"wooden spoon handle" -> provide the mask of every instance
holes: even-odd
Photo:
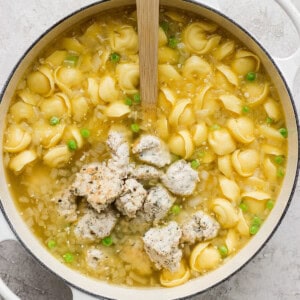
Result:
[[[140,84],[140,91],[142,102],[142,106],[147,117],[147,118],[151,118],[155,115],[158,90],[157,91],[158,83],[158,41],[159,19],[159,0],[136,0],[138,25],[139,47]]]

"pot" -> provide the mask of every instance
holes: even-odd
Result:
[[[203,16],[217,23],[238,38],[260,57],[261,61],[270,74],[282,100],[286,122],[289,129],[288,146],[288,158],[285,178],[276,205],[264,223],[261,229],[239,253],[225,264],[204,276],[190,281],[181,286],[170,288],[154,288],[150,289],[140,288],[131,289],[119,286],[114,286],[107,283],[86,277],[62,264],[45,249],[26,225],[15,206],[8,189],[4,174],[2,150],[0,154],[0,190],[1,208],[9,225],[19,240],[32,255],[44,266],[65,280],[69,284],[78,289],[73,289],[74,298],[87,299],[95,298],[87,294],[116,299],[142,299],[147,300],[158,299],[165,300],[186,297],[206,290],[221,282],[239,270],[264,246],[280,223],[288,208],[296,185],[298,172],[299,148],[298,144],[299,136],[298,122],[295,105],[290,92],[297,69],[295,60],[300,61],[300,48],[288,59],[274,59],[267,52],[248,32],[217,10],[202,4],[198,1],[192,0],[175,0],[171,1],[161,0],[161,4],[193,12]],[[21,76],[31,62],[41,50],[45,46],[57,36],[73,25],[100,12],[113,8],[135,3],[131,0],[103,0],[83,8],[60,21],[42,35],[26,52],[12,72],[2,92],[0,111],[0,147],[2,148],[5,116],[9,105],[9,101]],[[300,34],[300,16],[295,8],[287,0],[276,0],[291,18]],[[7,231],[0,231],[0,241],[9,237]],[[212,4],[217,8],[217,1],[208,1]],[[78,290],[88,293],[83,296]],[[10,292],[5,290],[8,297]]]

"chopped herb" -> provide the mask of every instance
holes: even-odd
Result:
[[[254,72],[251,72],[247,73],[246,77],[247,81],[255,81],[256,80],[257,74]]]
[[[243,106],[242,111],[244,113],[249,113],[250,109],[248,106]]]
[[[133,101],[136,105],[137,104],[141,103],[141,98],[139,93],[135,94],[134,93],[133,99]]]
[[[76,67],[78,63],[79,57],[78,55],[69,55],[65,58],[64,63],[64,65],[71,67]]]
[[[218,247],[219,252],[223,259],[224,258],[228,256],[228,250],[227,246],[223,245],[223,246]]]
[[[58,124],[59,124],[60,120],[58,117],[52,116],[54,117],[51,117],[49,121],[50,125],[54,126]]]
[[[170,37],[168,41],[168,45],[169,47],[174,49],[177,48],[178,43],[179,43],[178,39],[177,39],[174,37]]]
[[[160,27],[165,31],[163,32],[167,33],[169,29],[169,23],[166,21],[162,21],[160,24]]]
[[[221,127],[217,124],[215,124],[211,126],[210,129],[210,130],[214,131],[215,130],[219,130]]]
[[[131,125],[131,129],[134,133],[138,133],[140,130],[140,126],[138,124],[134,123],[132,124]]]
[[[67,144],[69,149],[69,150],[74,151],[77,149],[77,144],[75,140],[69,140]]]
[[[268,124],[272,124],[274,121],[272,118],[268,117],[266,119],[266,123]]]
[[[284,138],[287,138],[288,136],[288,132],[286,128],[281,128],[280,127],[279,132]]]
[[[63,257],[64,261],[68,263],[69,263],[73,262],[74,258],[74,255],[72,253],[68,252],[64,254]]]
[[[128,97],[124,99],[126,100],[124,101],[126,105],[131,106],[132,106],[133,103],[131,98]]]
[[[90,135],[90,130],[86,129],[87,128],[82,128],[80,131],[82,137],[84,138],[88,138]]]
[[[282,178],[284,177],[285,173],[283,168],[279,168],[277,171],[277,177]]]
[[[112,238],[109,236],[108,236],[102,239],[102,245],[106,246],[107,247],[111,246],[113,242]]]
[[[110,58],[110,60],[114,63],[118,63],[120,60],[120,55],[119,54],[114,52],[115,53],[111,53]]]
[[[192,168],[194,169],[198,169],[200,165],[200,163],[198,159],[194,159],[196,160],[191,161],[191,163],[190,163]]]

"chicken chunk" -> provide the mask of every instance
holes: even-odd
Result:
[[[171,160],[171,156],[167,146],[164,142],[157,137],[152,135],[143,135],[135,142],[132,148],[132,152],[137,155],[140,160],[144,162],[148,163],[161,168],[166,165],[170,164]]]
[[[110,167],[104,162],[100,163],[93,163],[83,166],[79,173],[76,174],[76,178],[72,185],[72,189],[75,195],[79,196],[83,196],[87,198],[87,202],[95,209],[99,212],[103,210],[119,196],[122,192],[123,186],[123,182],[122,178],[119,173],[115,169]]]
[[[131,165],[130,171],[129,171],[131,176],[139,180],[149,180],[158,179],[161,177],[163,173],[159,170],[152,166],[148,165],[140,165],[134,166],[136,165]]]
[[[60,196],[54,199],[57,203],[57,208],[59,215],[63,216],[68,222],[72,222],[76,221],[77,217],[76,209],[77,211],[76,197],[72,191],[71,189],[65,189]]]
[[[108,209],[98,214],[95,210],[88,209],[83,216],[78,222],[74,230],[75,235],[79,238],[86,239],[90,240],[101,239],[107,236],[109,236],[117,221],[117,218],[115,213],[112,209]]]
[[[202,241],[211,239],[217,236],[220,226],[218,222],[213,218],[207,214],[202,211],[197,211],[192,217],[181,226],[182,233],[181,242],[187,242],[193,245],[197,241]]]
[[[195,170],[191,168],[190,164],[184,160],[180,160],[175,162],[170,166],[168,168],[166,173],[162,177],[162,181],[164,185],[168,188],[168,190],[177,195],[183,196],[187,196],[192,194],[196,186],[198,180],[198,174]]]
[[[143,238],[145,251],[148,255],[150,259],[155,265],[157,269],[164,268],[174,272],[179,268],[182,255],[182,251],[179,247],[179,241],[181,237],[181,230],[176,222],[172,221],[166,226],[159,228],[152,228],[146,232]]]
[[[110,163],[113,163],[120,171],[122,170],[126,172],[126,168],[127,169],[129,164],[130,150],[129,144],[128,137],[129,134],[122,128],[116,128],[111,130],[110,131],[106,142],[111,154],[112,159],[111,157]]]
[[[99,263],[104,262],[108,257],[104,252],[99,249],[92,247],[86,250],[86,262],[89,267],[93,269],[97,269],[99,265]]]
[[[127,179],[125,182],[123,192],[121,196],[115,201],[116,207],[122,214],[127,216],[131,218],[135,217],[138,210],[142,208],[145,199],[147,194],[146,190],[145,190],[141,184],[134,179]]]
[[[173,199],[165,188],[159,185],[150,189],[144,203],[144,214],[146,221],[151,222],[152,220],[155,224],[165,217],[172,205],[174,201],[174,199]]]

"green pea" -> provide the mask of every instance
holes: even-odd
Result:
[[[47,244],[48,248],[51,249],[55,248],[56,246],[56,242],[53,240],[49,240]]]
[[[132,124],[131,125],[131,129],[134,133],[138,133],[140,130],[140,126],[138,124],[134,123]]]
[[[279,165],[283,163],[284,159],[284,156],[280,155],[279,155],[275,157],[274,160],[278,165],[279,163]]]
[[[248,106],[243,106],[242,111],[244,113],[249,113],[250,109]]]
[[[140,104],[141,102],[141,98],[139,93],[135,94],[133,96],[133,102],[136,104]]]
[[[109,236],[108,236],[102,239],[102,245],[106,246],[107,247],[111,246],[113,242],[112,238]]]
[[[281,128],[280,127],[279,132],[284,138],[287,138],[288,136],[288,130],[285,128]]]
[[[88,138],[90,135],[90,130],[86,129],[87,128],[82,128],[80,131],[82,137],[84,138]]]
[[[257,74],[254,72],[251,72],[247,73],[246,77],[247,81],[255,81],[256,80]]]
[[[77,144],[75,140],[69,140],[67,144],[69,149],[69,150],[74,151],[77,149]]]
[[[120,60],[120,55],[118,53],[114,52],[115,53],[111,53],[110,58],[110,60],[114,63],[118,63]]]
[[[258,216],[254,216],[251,223],[253,225],[260,226],[262,223],[261,217],[260,219]]]
[[[277,177],[282,178],[284,177],[285,173],[283,168],[279,168],[277,171]]]
[[[131,106],[132,106],[133,103],[131,98],[128,97],[124,99],[126,100],[124,101],[126,105]]]
[[[160,27],[165,31],[163,32],[167,33],[169,29],[169,23],[166,21],[162,21],[160,24]]]
[[[58,124],[59,124],[60,120],[58,117],[52,116],[54,117],[51,117],[49,121],[50,125],[54,126]]]
[[[228,256],[228,250],[227,246],[223,245],[218,247],[219,252],[223,259],[224,258]]]
[[[191,167],[194,169],[198,169],[200,165],[200,163],[198,159],[194,159],[196,160],[191,161]]]
[[[171,213],[175,215],[178,215],[179,214],[181,210],[180,206],[175,204],[175,206],[174,204],[171,208]]]
[[[270,210],[272,210],[274,206],[274,201],[270,199],[270,201],[269,199],[266,203],[266,208]]]
[[[252,225],[251,227],[250,225],[249,231],[251,235],[255,235],[259,230],[260,226],[256,225]]]
[[[266,123],[268,124],[272,124],[274,121],[272,118],[268,117],[266,119]]]
[[[239,206],[240,208],[243,212],[247,212],[248,211],[248,207],[246,203],[242,202],[241,202]]]
[[[72,253],[68,252],[64,254],[63,257],[63,258],[66,263],[70,263],[74,261],[74,255]]]
[[[178,43],[179,43],[178,39],[174,37],[170,37],[168,41],[168,45],[169,47],[174,49],[177,48]]]

